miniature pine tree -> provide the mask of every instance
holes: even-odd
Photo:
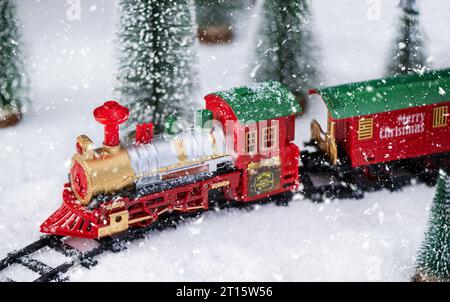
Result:
[[[393,75],[424,72],[427,68],[426,57],[424,53],[422,32],[419,27],[419,11],[417,5],[416,0],[401,0],[400,5],[402,12],[400,19],[400,25],[398,35],[393,46],[392,53],[387,69],[388,75]]]
[[[117,89],[126,101],[130,111],[129,125],[144,122],[153,122],[157,133],[162,130],[164,121],[168,116],[174,113],[181,116],[187,116],[191,106],[196,79],[196,74],[193,67],[195,56],[194,46],[195,42],[195,28],[193,23],[195,19],[195,12],[192,0],[169,0],[165,1],[153,0],[120,0],[120,7],[119,36],[120,48],[118,83]]]
[[[215,43],[230,42],[233,38],[233,26],[237,12],[244,7],[246,1],[242,0],[238,1],[216,0],[196,0],[196,6],[198,29],[197,33],[201,42],[208,43]]]
[[[440,171],[436,191],[431,210],[431,215],[428,229],[417,259],[417,273],[416,280],[435,281],[450,281],[450,176],[443,171]]]
[[[313,34],[311,26],[311,14],[307,0],[289,0],[285,1],[269,0],[265,0],[263,7],[262,20],[260,25],[258,38],[256,47],[256,61],[251,76],[256,82],[275,80],[285,84],[292,92],[298,96],[302,96],[307,89],[313,87],[316,82],[318,77],[317,62],[317,50],[313,38]]]
[[[7,0],[2,0],[0,3],[0,127],[5,127],[13,124],[20,120],[21,114],[22,104],[27,101],[27,84],[23,62],[20,54],[19,39],[19,34],[17,26],[16,11],[13,1]]]

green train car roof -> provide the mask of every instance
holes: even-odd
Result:
[[[341,119],[373,114],[377,113],[450,101],[450,69],[446,69],[427,72],[422,74],[414,74],[348,84],[331,87],[315,90],[323,99],[326,104],[331,115],[335,119]]]
[[[250,86],[234,88],[229,90],[213,93],[227,102],[234,112],[238,120],[243,123],[256,122],[286,116],[288,116],[301,113],[302,109],[292,93],[285,86],[278,82],[273,81],[255,84]]]

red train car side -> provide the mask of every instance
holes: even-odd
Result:
[[[294,190],[298,185],[298,167],[299,149],[294,142],[295,124],[295,115],[301,113],[301,108],[293,95],[283,86],[277,82],[269,82],[264,84],[256,85],[251,88],[247,87],[242,87],[216,93],[210,94],[205,97],[207,109],[213,112],[214,119],[221,122],[228,138],[234,138],[228,142],[236,155],[235,168],[242,170],[242,200],[247,202]]]
[[[363,166],[404,159],[413,158],[450,151],[450,128],[448,124],[448,117],[450,101],[450,70],[443,70],[426,73],[422,75],[409,75],[392,78],[350,84],[327,88],[316,91],[325,102],[329,111],[329,127],[328,132],[332,133],[335,143],[341,151],[346,153],[353,167]]]

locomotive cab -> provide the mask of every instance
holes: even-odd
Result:
[[[235,167],[242,170],[242,189],[240,199],[246,202],[264,198],[268,196],[290,191],[296,189],[298,185],[298,168],[299,148],[294,144],[295,130],[295,116],[301,113],[302,109],[291,92],[279,82],[268,82],[246,87],[242,87],[211,94],[205,97],[207,109],[211,110],[215,119],[219,120],[223,125],[235,156]]]

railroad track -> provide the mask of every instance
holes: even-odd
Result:
[[[127,232],[114,237],[93,240],[96,246],[84,252],[79,250],[67,243],[68,237],[62,237],[51,235],[46,235],[22,249],[8,253],[7,257],[0,261],[0,282],[15,282],[15,280],[2,276],[5,271],[13,265],[20,265],[40,276],[33,281],[35,282],[49,282],[53,281],[60,282],[68,280],[67,272],[72,268],[79,266],[90,268],[98,263],[96,257],[108,251],[116,253],[126,249],[126,244],[135,240],[143,239],[145,234],[151,231],[166,229],[172,227],[176,227],[176,221],[182,220],[200,214],[198,213],[189,213],[181,216],[172,215],[147,227],[139,229],[132,229]],[[52,267],[36,259],[32,254],[50,250],[54,251],[65,257],[65,261],[54,267]]]
[[[146,227],[137,229],[131,229],[122,234],[112,237],[93,240],[96,246],[83,252],[72,246],[67,242],[69,238],[50,235],[43,236],[38,240],[19,250],[9,253],[6,258],[0,261],[0,281],[7,282],[16,282],[4,276],[4,272],[13,265],[19,265],[39,275],[34,282],[60,282],[69,280],[67,273],[70,269],[80,266],[89,268],[97,264],[97,257],[106,252],[118,253],[126,248],[127,243],[144,238],[146,234],[152,231],[168,229],[176,227],[179,222],[189,218],[198,216],[205,211],[190,213],[180,214],[172,214]],[[302,181],[302,186],[299,192],[309,199],[315,202],[323,201],[325,198],[334,199],[363,198],[365,192],[372,192],[387,188],[395,191],[411,184],[413,179],[433,186],[436,171],[424,172],[418,175],[415,170],[407,169],[397,169],[396,173],[390,177],[382,180],[365,179],[359,172],[348,173],[344,170],[335,169],[329,166],[323,165],[323,160],[319,155],[306,153],[302,154],[304,162],[317,163],[300,167],[300,177]],[[294,193],[288,193],[257,202],[248,203],[228,202],[222,199],[215,199],[210,209],[241,208],[251,210],[255,204],[264,204],[273,203],[285,205],[291,200]],[[52,250],[64,256],[66,260],[54,267],[48,265],[34,258],[33,254],[46,250]]]
[[[97,246],[87,251],[83,252],[66,242],[71,238],[51,235],[42,236],[40,239],[19,250],[8,253],[6,257],[0,261],[0,282],[15,282],[15,280],[4,276],[4,272],[10,267],[14,265],[20,265],[40,276],[32,281],[37,282],[63,282],[69,279],[67,272],[71,269],[80,266],[89,269],[97,264],[96,257],[106,252],[118,253],[126,249],[127,244],[134,241],[145,238],[145,235],[153,231],[162,231],[171,228],[176,228],[179,223],[187,219],[197,217],[205,211],[199,211],[197,212],[178,214],[171,214],[160,220],[156,221],[152,224],[143,228],[131,229],[124,233],[113,237],[108,237],[100,239],[91,239]],[[54,251],[66,257],[67,260],[54,267],[52,267],[34,258],[33,254],[49,250]],[[249,203],[227,202],[221,199],[214,202],[209,210],[232,208],[238,208],[250,210],[255,204],[264,204],[274,201],[270,200],[253,203]],[[278,202],[286,203],[292,196],[283,196],[277,198]]]

